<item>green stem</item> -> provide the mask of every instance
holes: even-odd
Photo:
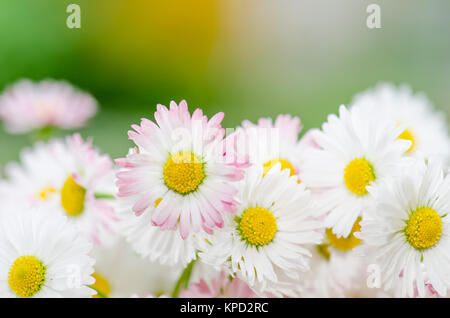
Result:
[[[194,258],[187,266],[182,273],[176,284],[174,289],[172,293],[172,298],[178,298],[181,291],[183,289],[188,287],[193,268],[196,260]]]
[[[96,199],[114,199],[116,198],[115,195],[104,193],[95,193],[94,196]]]
[[[39,129],[34,130],[31,134],[31,138],[33,142],[42,141],[47,141],[54,137],[58,131],[57,127],[47,126]]]

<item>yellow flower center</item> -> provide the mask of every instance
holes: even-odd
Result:
[[[203,166],[203,164],[192,152],[179,152],[169,158],[165,164],[163,169],[164,181],[167,187],[176,192],[183,195],[196,191],[198,187],[203,181],[205,177]]]
[[[249,244],[255,246],[262,246],[270,243],[274,238],[277,231],[277,226],[276,219],[273,214],[273,213],[266,209],[261,207],[253,207],[255,208],[250,208],[244,211],[241,217],[237,217],[236,220],[238,224],[237,228],[243,240],[244,240]]]
[[[434,246],[440,238],[442,233],[442,221],[440,216],[434,209],[426,207],[422,207],[413,212],[406,223],[407,224],[404,230],[408,243],[416,249],[421,250]]]
[[[263,178],[270,170],[270,169],[278,163],[282,164],[281,165],[281,170],[288,169],[290,170],[290,176],[296,175],[295,174],[295,169],[292,164],[288,161],[284,159],[272,159],[263,164]]]
[[[109,282],[102,276],[96,272],[92,274],[92,277],[95,278],[95,282],[93,285],[89,286],[94,289],[97,293],[98,294],[93,295],[93,298],[108,298],[111,291],[111,288]]]
[[[411,141],[411,145],[409,149],[406,152],[408,153],[412,151],[415,145],[415,139],[413,135],[410,130],[406,129],[399,135],[398,139],[408,140]]]
[[[81,186],[75,182],[71,175],[65,182],[61,191],[61,204],[64,209],[69,216],[77,216],[81,214],[84,210],[85,197],[86,193],[86,189]]]
[[[375,176],[374,169],[370,162],[363,158],[356,158],[349,163],[346,167],[344,171],[344,181],[349,191],[359,196],[367,194],[368,192],[366,188],[370,183],[375,180]]]
[[[16,259],[10,268],[8,275],[8,283],[10,288],[14,293],[20,297],[31,297],[37,293],[41,288],[45,282],[46,268],[35,256],[26,255],[28,256],[22,256]]]
[[[333,233],[331,228],[327,228],[326,231],[326,235],[327,239],[331,246],[332,246],[337,249],[341,250],[346,251],[350,250],[359,245],[362,241],[362,240],[354,236],[354,233],[360,231],[361,227],[360,225],[361,217],[358,217],[352,228],[351,233],[346,237],[340,237],[338,238],[336,234]]]
[[[37,195],[39,199],[46,201],[49,199],[52,194],[56,193],[56,189],[55,189],[52,187],[46,187],[39,191]]]

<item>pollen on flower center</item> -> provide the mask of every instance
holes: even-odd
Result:
[[[203,166],[203,164],[192,152],[179,152],[179,153],[172,155],[165,164],[163,169],[164,181],[168,188],[180,194],[184,195],[196,191],[198,187],[203,181],[205,177]]]
[[[440,238],[442,234],[442,221],[440,216],[434,209],[427,207],[422,207],[413,212],[410,216],[406,226],[404,230],[408,243],[415,248],[420,250],[428,248],[433,246],[437,243]]]
[[[237,228],[243,240],[250,244],[254,246],[262,246],[270,243],[274,238],[277,231],[277,226],[276,219],[273,214],[273,213],[266,209],[261,207],[253,207],[255,208],[250,208],[244,211],[241,217],[236,219],[238,224]]]
[[[415,145],[415,139],[413,135],[410,130],[406,129],[399,135],[398,139],[408,140],[411,141],[411,145],[409,149],[406,152],[408,153],[412,151]]]
[[[37,197],[38,195],[38,198],[45,201],[49,199],[51,195],[52,194],[56,193],[56,190],[52,187],[46,187],[44,188],[38,192]]]
[[[346,251],[350,250],[359,245],[362,241],[362,240],[354,236],[354,233],[360,231],[361,227],[360,225],[361,217],[358,217],[358,218],[355,222],[351,230],[351,233],[346,237],[340,237],[338,238],[336,234],[333,233],[331,228],[327,228],[326,231],[326,235],[327,239],[331,246],[332,246],[337,249],[341,250]]]
[[[366,188],[371,182],[375,180],[375,176],[374,169],[370,162],[363,158],[356,158],[349,163],[346,167],[344,171],[344,180],[345,184],[349,191],[357,195],[364,195],[368,193]]]
[[[25,256],[22,256],[16,259],[9,269],[8,278],[8,283],[11,290],[20,297],[31,297],[39,291],[45,282],[46,274],[46,267],[34,256],[29,255]]]
[[[81,214],[84,210],[85,197],[86,193],[86,189],[76,183],[71,175],[65,182],[61,191],[61,204],[67,214],[71,216],[76,216]]]
[[[101,275],[96,272],[92,274],[92,277],[95,278],[95,282],[93,285],[89,286],[94,289],[94,290],[98,293],[92,297],[95,298],[108,298],[111,291],[111,288],[109,282]]]

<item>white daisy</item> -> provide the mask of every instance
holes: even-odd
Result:
[[[388,120],[393,121],[397,124],[404,124],[407,128],[398,137],[412,142],[412,143],[406,154],[424,157],[439,156],[445,160],[450,158],[450,140],[448,128],[446,122],[445,114],[435,110],[432,104],[423,93],[418,93],[414,94],[409,86],[405,85],[397,87],[389,83],[382,83],[373,88],[356,95],[352,103],[352,107],[361,107],[374,114],[373,120],[378,122]]]
[[[323,243],[311,247],[312,254],[311,267],[311,271],[304,277],[305,285],[305,290],[302,295],[305,297],[344,297],[361,289],[365,283],[366,263],[362,257],[355,251],[355,247],[359,246],[363,242],[353,234],[360,231],[360,222],[361,218],[358,218],[353,227],[348,237],[338,237],[333,232],[331,228],[326,229]]]
[[[16,209],[38,206],[65,215],[95,242],[99,243],[113,232],[117,220],[114,209],[114,195],[115,191],[113,163],[108,155],[101,155],[92,145],[91,141],[84,142],[79,134],[75,134],[64,139],[55,139],[45,143],[39,142],[32,148],[25,148],[21,154],[21,163],[11,163],[6,166],[6,180],[1,181],[0,189],[6,193],[8,199]]]
[[[315,230],[320,227],[320,223],[311,218],[315,212],[311,204],[310,195],[303,184],[299,184],[296,176],[289,177],[290,173],[288,169],[281,170],[281,164],[277,163],[263,178],[263,166],[255,166],[248,169],[246,178],[240,184],[239,198],[240,202],[236,215],[231,215],[226,218],[224,228],[217,230],[210,240],[210,244],[199,254],[204,262],[213,266],[222,266],[226,271],[248,283],[258,294],[269,293],[279,296],[283,295],[292,296],[297,296],[301,288],[299,281],[301,272],[309,270],[308,260],[311,254],[306,247],[307,244],[319,244],[322,235]]]
[[[242,126],[236,129],[237,138],[235,142],[238,143],[236,146],[242,156],[247,156],[250,163],[254,165],[263,165],[263,176],[277,163],[281,164],[282,169],[289,169],[291,175],[298,175],[300,168],[300,164],[302,153],[302,144],[298,139],[302,126],[300,119],[289,115],[279,115],[273,123],[271,118],[260,118],[256,125],[247,120],[243,121]]]
[[[450,282],[450,272],[448,264],[450,263],[450,220],[448,214],[450,207],[450,175],[444,177],[442,165],[439,161],[431,161],[427,164],[421,160],[413,166],[404,170],[401,176],[395,179],[387,181],[375,187],[369,187],[370,192],[376,200],[376,204],[361,223],[361,231],[360,236],[368,247],[368,255],[373,257],[374,262],[380,265],[382,282],[387,290],[401,285],[401,295],[411,297],[415,295],[414,285],[417,284],[417,291],[420,296],[425,296],[425,287],[427,283],[431,284],[434,290],[442,296],[446,295]]]
[[[322,125],[322,131],[313,131],[313,139],[321,149],[309,148],[300,178],[317,196],[317,201],[320,205],[321,211],[329,213],[325,221],[325,226],[332,228],[335,234],[346,237],[350,234],[352,227],[357,219],[362,213],[365,207],[373,202],[372,198],[368,195],[367,186],[378,183],[395,172],[398,166],[406,165],[409,159],[402,155],[411,145],[410,141],[398,139],[404,128],[403,126],[397,127],[393,124],[373,122],[371,113],[359,108],[355,108],[349,111],[342,105],[339,110],[339,117],[333,114],[328,117],[328,121]]]
[[[52,214],[47,211],[33,210],[28,211],[4,214],[0,219],[0,297],[89,297],[95,292],[87,286],[95,282],[92,277],[94,260],[88,255],[93,245],[68,221],[67,217]]]
[[[132,209],[137,216],[144,214],[149,215],[152,224],[158,226],[163,230],[179,230],[182,238],[186,239],[192,230],[197,233],[202,230],[211,234],[213,228],[223,226],[223,213],[235,213],[237,203],[234,197],[236,190],[233,182],[244,177],[243,170],[237,167],[235,162],[226,162],[224,138],[225,130],[220,126],[224,113],[218,113],[209,120],[200,109],[196,109],[191,116],[186,102],[182,101],[178,106],[175,102],[170,102],[170,109],[158,104],[155,116],[157,124],[147,119],[142,119],[140,126],[132,125],[134,131],[129,131],[129,136],[137,145],[136,150],[125,158],[117,159],[116,163],[124,169],[117,174],[118,196],[126,199],[133,204]],[[146,217],[140,219],[150,222]]]
[[[97,292],[96,298],[103,298],[128,297],[134,294],[144,295],[149,294],[155,295],[170,294],[175,285],[177,280],[183,269],[181,266],[170,266],[162,265],[157,262],[151,262],[141,257],[132,250],[130,245],[121,238],[117,237],[111,244],[105,244],[98,246],[94,246],[91,256],[96,259],[95,268],[95,273],[92,275],[96,280],[92,286]]]

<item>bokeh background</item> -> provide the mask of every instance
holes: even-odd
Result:
[[[262,116],[274,116],[279,113],[289,113],[300,116],[306,129],[320,126],[329,113],[335,113],[339,105],[349,103],[353,95],[381,81],[410,84],[413,89],[425,92],[438,108],[450,113],[450,1],[380,0],[166,0],[0,0],[0,89],[21,78],[42,79],[46,78],[65,79],[94,95],[101,105],[101,111],[81,132],[84,137],[92,136],[96,145],[114,157],[123,156],[130,145],[126,133],[131,124],[139,122],[141,117],[153,118],[156,103],[168,105],[171,100],[186,99],[191,108],[202,107],[209,116],[219,111],[225,111],[224,127],[234,127],[244,119],[255,120]],[[0,131],[0,164],[17,159],[21,148],[33,142],[26,136],[12,136]],[[71,2],[81,5],[81,29],[67,29],[66,24],[66,8]],[[366,8],[372,2],[381,6],[382,29],[368,29]]]

